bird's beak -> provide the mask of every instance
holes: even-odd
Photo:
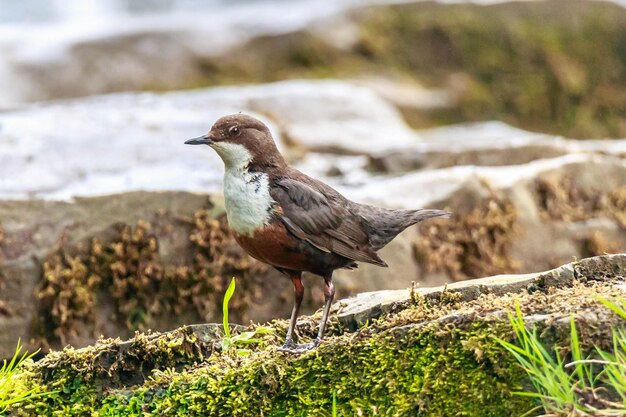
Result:
[[[190,139],[184,142],[184,144],[193,145],[200,145],[204,144],[209,145],[213,143],[213,142],[208,134],[206,135],[195,138]]]

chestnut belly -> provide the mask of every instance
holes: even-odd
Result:
[[[240,246],[251,256],[263,262],[280,269],[311,272],[322,276],[330,274],[335,269],[345,267],[354,263],[353,261],[342,256],[322,251],[308,243],[297,238],[289,232],[281,222],[276,222],[256,230],[250,235],[236,233],[235,237]]]

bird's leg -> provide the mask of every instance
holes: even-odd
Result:
[[[315,346],[318,346],[321,342],[328,317],[333,299],[335,294],[335,289],[332,280],[332,275],[324,278],[325,283],[324,292],[325,300],[325,304],[317,338],[315,342]]]
[[[320,345],[332,303],[335,293],[335,289],[332,280],[332,275],[324,277],[325,285],[324,289],[325,303],[317,337],[314,342],[303,344],[294,344],[292,337],[294,328],[302,299],[304,287],[302,285],[300,275],[296,277],[292,275],[296,296],[296,303],[292,312],[292,317],[285,344],[279,350],[286,352],[299,354],[310,350]]]
[[[301,272],[294,272],[290,274],[290,277],[294,286],[294,292],[295,300],[291,315],[290,324],[287,333],[285,342],[283,347],[279,350],[290,351],[297,346],[293,340],[293,335],[297,320],[304,293],[304,288],[301,279]]]
[[[331,306],[335,293],[335,289],[332,280],[332,276],[324,277],[325,283],[324,292],[325,300],[325,304],[316,340],[314,342],[303,344],[296,344],[291,340],[289,336],[292,330],[292,326],[288,333],[288,337],[283,347],[279,349],[279,350],[291,353],[297,353],[295,354],[303,353],[319,346],[321,342]]]

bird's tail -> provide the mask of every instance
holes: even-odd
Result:
[[[431,209],[419,209],[417,210],[408,210],[412,212],[410,223],[405,226],[407,227],[427,219],[441,217],[446,218],[450,217],[452,213],[448,211],[443,210]]]
[[[383,209],[376,218],[369,218],[372,230],[370,234],[370,245],[376,251],[382,248],[408,227],[427,219],[442,217],[450,217],[451,213],[447,211],[434,209],[400,210],[389,210]]]

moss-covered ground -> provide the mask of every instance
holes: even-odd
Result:
[[[445,291],[437,298],[414,295],[387,314],[352,332],[346,332],[334,317],[327,340],[316,350],[298,356],[277,352],[287,325],[281,320],[269,324],[277,330],[254,347],[250,355],[240,356],[231,351],[221,352],[219,346],[220,327],[189,327],[163,334],[139,334],[129,342],[102,340],[94,346],[78,350],[69,348],[48,354],[43,360],[31,364],[22,377],[25,385],[56,392],[47,397],[35,399],[12,409],[13,415],[100,416],[167,415],[196,416],[330,416],[333,395],[337,398],[338,416],[502,416],[521,415],[538,404],[512,393],[521,388],[528,388],[523,371],[495,340],[494,335],[512,341],[513,335],[506,313],[519,305],[525,317],[539,327],[540,338],[549,346],[557,347],[566,355],[569,344],[569,320],[572,315],[577,323],[583,348],[608,347],[612,327],[624,325],[621,319],[598,302],[598,296],[612,298],[624,294],[618,285],[624,278],[622,269],[609,266],[600,271],[583,265],[575,267],[577,281],[564,288],[535,285],[522,292],[499,295],[485,293],[471,301],[463,301],[460,293]],[[304,318],[298,330],[301,339],[312,338],[315,329],[310,318]]]

